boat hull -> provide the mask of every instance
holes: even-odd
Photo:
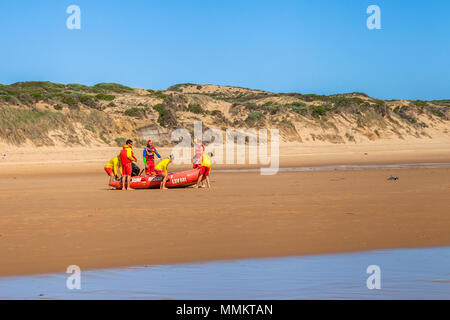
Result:
[[[199,175],[199,169],[193,169],[188,171],[168,173],[168,180],[166,183],[166,188],[178,188],[187,187],[193,185],[197,182]],[[134,189],[155,189],[160,188],[163,178],[162,176],[150,175],[141,175],[132,177],[131,178],[130,187]],[[122,189],[122,181],[113,181],[110,186],[117,189]],[[203,176],[202,180],[206,179]]]

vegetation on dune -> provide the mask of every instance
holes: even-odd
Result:
[[[304,115],[306,114],[308,109],[306,104],[302,102],[293,102],[295,103],[288,104],[285,106],[293,112],[296,113]]]
[[[429,109],[431,113],[435,116],[436,116],[445,120],[450,120],[450,111],[448,107],[430,106]]]
[[[417,121],[417,119],[413,114],[410,107],[406,105],[402,105],[404,106],[397,107],[393,110],[398,116],[407,121],[411,123],[416,123]]]
[[[278,95],[264,92],[252,92],[254,91],[244,92],[237,91],[232,93],[228,92],[221,92],[204,94],[209,96],[214,99],[221,100],[232,103],[241,104],[249,103],[253,103],[253,101],[270,97],[275,97]]]
[[[413,104],[419,107],[426,107],[428,104],[428,102],[420,100],[416,100],[412,101]]]
[[[196,104],[191,104],[189,105],[187,110],[192,113],[199,114],[204,114],[205,112],[205,111],[200,105]]]
[[[263,113],[262,113],[258,111],[253,111],[248,114],[246,120],[245,118],[245,122],[247,125],[254,126],[259,126],[263,124],[264,117]]]
[[[326,115],[329,110],[330,112],[331,108],[331,107],[319,105],[317,106],[314,105],[309,108],[311,111],[311,115],[316,118],[319,118]]]
[[[163,91],[157,90],[148,89],[147,91],[148,91],[150,96],[153,96],[160,99],[164,99],[167,98],[167,95],[162,92]]]
[[[176,125],[177,122],[175,117],[171,111],[167,109],[165,105],[163,104],[158,104],[153,107],[158,113],[159,114],[158,119],[158,123],[163,127],[167,127]]]
[[[115,96],[114,95],[110,95],[101,93],[95,96],[96,99],[100,100],[111,101],[115,99]],[[88,100],[90,98],[89,96]]]
[[[0,135],[4,140],[13,144],[21,145],[28,139],[38,142],[39,145],[54,144],[48,136],[50,129],[57,129],[67,124],[67,118],[64,114],[48,111],[39,111],[36,109],[21,109],[9,107],[2,107],[0,110]]]
[[[114,83],[101,83],[94,85],[92,88],[98,92],[107,91],[119,93],[129,93],[133,91],[133,88],[125,86],[120,84]]]
[[[426,119],[433,121],[450,121],[450,100],[436,100],[430,101],[416,100],[400,102],[400,100],[387,101],[368,97],[366,94],[357,92],[332,95],[303,94],[299,93],[275,93],[239,88],[219,88],[209,87],[207,92],[201,92],[203,86],[195,84],[177,84],[164,91],[147,89],[144,94],[140,91],[116,83],[101,83],[91,86],[76,84],[62,84],[43,81],[32,82],[20,82],[9,85],[0,85],[0,138],[12,144],[23,144],[27,139],[38,145],[50,145],[57,141],[69,144],[85,144],[90,138],[108,144],[112,143],[123,144],[121,137],[125,135],[131,137],[130,132],[121,134],[121,130],[144,121],[151,121],[153,115],[157,114],[157,123],[163,128],[176,128],[187,123],[178,124],[177,117],[184,118],[187,111],[192,114],[188,116],[189,120],[195,115],[218,126],[252,127],[275,126],[284,132],[285,137],[297,134],[298,123],[305,121],[312,126],[328,132],[321,134],[314,133],[311,137],[314,141],[355,142],[362,133],[372,140],[386,135],[384,130],[389,130],[399,137],[406,134],[417,136],[430,136],[424,129],[428,127]],[[337,119],[347,122],[352,128],[348,131],[338,134]],[[212,104],[227,111],[227,117],[219,110],[210,111]],[[193,93],[183,93],[183,88],[189,86]],[[114,115],[120,115],[118,119],[119,129],[113,120]],[[157,105],[151,98],[161,99]]]
[[[223,113],[219,110],[213,110],[209,112],[210,115],[215,116],[219,116],[219,117],[223,116]]]
[[[197,84],[189,83],[184,83],[180,84],[176,84],[171,86],[167,89],[167,91],[171,91],[182,92],[182,88],[188,86],[197,86]]]
[[[140,118],[141,117],[145,117],[146,115],[146,111],[144,110],[146,109],[133,107],[124,111],[124,115],[132,117]]]
[[[61,103],[73,107],[82,104],[90,108],[100,109],[97,101],[102,100],[107,101],[111,101],[115,99],[114,95],[109,94],[110,92],[117,93],[131,93],[133,89],[119,84],[109,83],[103,83],[95,85],[91,87],[79,84],[69,84],[65,85],[46,81],[34,81],[30,82],[20,82],[9,85],[0,85],[0,100],[14,105],[24,105],[31,106],[40,101],[52,104]]]
[[[49,132],[57,130],[71,132],[72,134],[59,136],[62,143],[81,143],[76,139],[74,139],[75,125],[77,123],[81,124],[83,128],[94,133],[99,133],[106,134],[114,132],[117,128],[111,118],[102,112],[95,110],[88,113],[76,110],[72,110],[66,114],[46,110],[42,111],[35,108],[26,108],[6,107],[4,106],[0,108],[0,135],[4,141],[13,144],[20,145],[29,140],[38,146],[55,144],[49,136]]]
[[[431,102],[437,105],[440,105],[450,107],[450,100],[435,100],[431,101]]]

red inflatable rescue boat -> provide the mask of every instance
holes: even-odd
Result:
[[[200,169],[193,169],[188,171],[168,173],[168,179],[166,183],[166,187],[171,188],[183,187],[187,187],[196,184],[198,179]],[[131,177],[130,187],[134,189],[154,189],[159,188],[163,178],[162,176],[150,175],[140,175]],[[114,181],[109,185],[117,189],[122,189],[122,180],[118,181]],[[204,180],[205,176],[201,179]]]

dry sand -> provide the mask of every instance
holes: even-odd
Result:
[[[81,149],[57,150],[30,154],[17,149],[10,151],[7,161],[0,161],[0,276],[63,271],[71,264],[79,265],[82,269],[131,265],[160,264],[225,259],[330,253],[388,248],[438,246],[450,246],[450,169],[414,169],[314,172],[281,172],[273,176],[262,176],[257,173],[212,173],[212,189],[144,190],[123,192],[107,190],[107,178],[101,167],[117,150],[109,148],[94,150]],[[363,163],[450,162],[449,143],[432,145],[409,145],[397,146],[376,144],[364,146],[293,146],[281,150],[281,165],[297,165]],[[399,181],[386,181],[391,174],[401,177]]]

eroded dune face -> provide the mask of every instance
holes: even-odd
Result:
[[[450,139],[450,101],[410,101],[404,100],[386,101],[372,98],[362,93],[354,93],[328,96],[292,93],[274,93],[236,87],[188,84],[176,85],[162,91],[135,89],[116,84],[101,84],[90,87],[76,84],[63,85],[46,82],[26,82],[0,87],[0,136],[2,144],[10,146],[61,146],[120,146],[127,136],[134,138],[138,145],[144,144],[145,136],[150,135],[155,142],[166,145],[172,144],[170,134],[174,129],[184,128],[193,133],[193,122],[200,119],[205,130],[209,128],[218,129],[232,128],[245,130],[251,128],[276,128],[280,130],[281,142],[324,144],[357,144],[375,141],[431,141],[435,139]]]

